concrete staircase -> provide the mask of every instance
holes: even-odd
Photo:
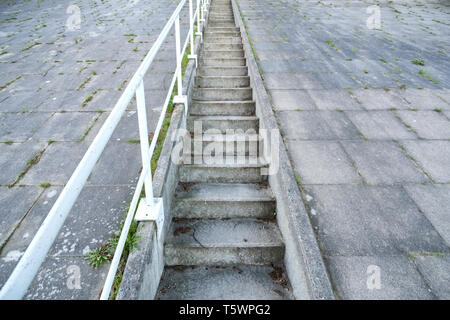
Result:
[[[258,133],[260,120],[255,115],[255,107],[239,29],[235,24],[230,0],[212,0],[208,23],[204,36],[204,40],[187,123],[188,131],[196,131],[195,121],[201,121],[202,147],[214,142],[222,145],[230,161],[214,157],[196,164],[195,159],[200,156],[195,150],[185,156],[185,161],[179,170],[180,181],[176,191],[172,212],[174,217],[164,249],[166,267],[158,291],[156,299],[292,299],[291,290],[283,269],[284,244],[275,219],[275,200],[267,183],[267,176],[261,175],[261,169],[267,165],[252,150],[248,140],[243,148],[226,149],[226,143],[237,144],[244,136],[240,134],[229,135],[225,143],[225,132],[230,129]],[[237,162],[236,154],[240,156]]]

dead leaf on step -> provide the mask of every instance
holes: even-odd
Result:
[[[273,271],[269,273],[269,275],[275,283],[280,285],[283,287],[287,287],[288,283],[285,277],[284,276],[283,269],[279,267],[273,266]]]
[[[177,265],[172,268],[175,270],[183,270],[187,267],[182,265],[181,265]]]
[[[175,228],[174,235],[174,236],[178,236],[180,234],[184,234],[189,232],[193,229],[190,227],[180,227],[176,229]]]

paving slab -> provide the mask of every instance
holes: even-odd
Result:
[[[386,110],[384,111],[345,111],[345,113],[352,122],[367,139],[384,140],[412,139],[416,139],[417,135],[409,129],[398,119],[395,116],[391,111]]]
[[[36,198],[33,205],[29,209],[26,215],[16,229],[9,240],[5,245],[0,252],[0,260],[14,252],[24,253],[45,218],[50,211],[54,203],[58,197],[62,189],[61,187],[55,187],[51,186],[45,189],[34,187],[22,187],[20,188],[39,189],[38,198]]]
[[[79,162],[81,160],[89,145],[84,142],[53,142],[46,150],[41,157],[39,162],[31,167],[21,181],[22,184],[31,185],[39,185],[40,183],[47,182],[53,185],[64,185],[69,179]]]
[[[12,141],[16,142],[25,141],[32,137],[33,134],[50,118],[51,114],[45,113],[27,113],[4,113],[0,114],[0,141]]]
[[[441,112],[431,111],[396,111],[396,112],[405,124],[409,126],[416,131],[418,135],[422,138],[427,139],[450,139],[450,122]]]
[[[417,165],[406,155],[396,143],[388,141],[364,141],[360,142],[352,141],[346,141],[342,143],[345,150],[354,161],[359,171],[369,184],[393,184],[414,182],[417,183],[428,182],[430,181]]]
[[[321,186],[306,186],[307,193],[312,199],[308,204],[314,210],[311,218],[326,256],[344,255],[348,256],[383,255],[392,255],[405,254],[411,252],[446,252],[450,250],[440,235],[402,187],[382,187],[355,185]]]
[[[401,143],[405,148],[409,155],[411,155],[424,169],[432,178],[436,182],[446,183],[450,182],[449,162],[450,156],[450,141],[436,140],[431,141],[402,141]]]
[[[88,263],[85,258],[79,257],[50,257],[43,263],[36,277],[25,295],[24,299],[31,300],[98,300],[100,296],[108,270],[109,264],[107,263],[96,269],[92,268]]]
[[[139,171],[142,166],[140,152],[140,144],[138,143],[116,141],[112,141],[107,144],[101,157],[94,168],[92,173],[87,182],[88,185],[131,185],[136,184],[139,177]]]
[[[356,256],[342,257],[328,257],[330,268],[331,277],[336,287],[339,297],[343,299],[358,300],[422,300],[435,299],[434,295],[413,264],[406,256]],[[379,280],[372,280],[379,275]]]
[[[46,143],[38,142],[26,142],[22,143],[14,143],[10,144],[4,143],[0,143],[0,185],[9,185],[15,182],[21,173],[27,166],[28,161],[34,157],[42,150],[46,147]]]
[[[78,141],[82,139],[86,131],[91,127],[98,117],[97,113],[85,112],[71,112],[67,113],[54,113],[51,118],[33,135],[32,139],[35,140],[46,141],[50,140],[57,141]]]
[[[2,204],[0,226],[0,248],[2,248],[7,240],[11,235],[32,207],[34,203],[42,192],[42,188],[36,187],[17,187],[11,188],[0,186],[0,200]]]
[[[277,114],[282,135],[288,139],[303,140],[323,140],[346,139],[362,139],[360,133],[343,112],[329,111],[284,111]]]
[[[359,183],[363,182],[345,152],[338,142],[332,141],[303,141],[287,140],[287,146],[295,169],[301,177],[302,183],[307,184],[343,184]]]
[[[317,106],[318,109],[323,110],[358,110],[362,109],[362,108],[355,99],[351,96],[347,90],[309,90],[310,95]]]
[[[427,217],[444,240],[450,246],[450,185],[442,184],[429,184],[425,185],[409,185],[404,187],[410,196],[421,210]]]
[[[409,104],[393,90],[377,89],[352,89],[351,92],[362,105],[364,109],[369,110],[378,110],[401,109],[409,109]]]
[[[436,295],[440,299],[446,300],[450,299],[450,288],[447,283],[450,283],[450,256],[434,255],[428,255],[418,255],[414,257],[414,262],[419,270],[423,276],[428,285]]]
[[[269,73],[264,76],[265,85],[267,89],[321,89],[322,87],[318,81],[313,74],[303,73],[304,74],[284,73]]]
[[[317,109],[314,102],[309,95],[307,91],[303,90],[269,90],[272,100],[273,106],[276,111],[283,111],[288,110],[292,111],[297,110],[312,110]]]
[[[87,252],[107,243],[108,239],[113,236],[119,229],[120,223],[126,213],[126,209],[132,196],[134,186],[86,186],[83,190],[62,227],[58,236],[49,252],[49,256],[79,256],[83,257]]]
[[[405,100],[409,102],[412,108],[417,108],[420,110],[430,110],[442,108],[443,109],[450,109],[450,104],[443,99],[439,97],[440,91],[438,93],[433,90],[429,89],[421,89],[407,88],[407,89],[399,91],[402,96]]]

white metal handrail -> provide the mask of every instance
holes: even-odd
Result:
[[[0,291],[0,299],[22,299],[38,271],[69,213],[111,136],[132,98],[136,95],[141,151],[143,166],[121,233],[102,292],[101,299],[108,299],[131,224],[133,220],[143,186],[145,185],[145,201],[150,211],[156,210],[153,194],[152,177],[150,161],[154,151],[165,116],[175,82],[177,81],[177,94],[174,98],[173,103],[184,103],[187,112],[187,97],[182,95],[182,71],[181,62],[189,41],[191,50],[187,58],[198,60],[194,52],[194,22],[197,18],[197,34],[201,36],[204,17],[209,4],[209,0],[197,0],[196,9],[193,13],[193,0],[189,0],[189,30],[182,50],[180,46],[180,13],[187,0],[182,0],[177,7],[134,75],[77,167],[28,247],[7,281]],[[150,66],[173,25],[175,25],[176,57],[176,69],[150,146],[149,147],[144,86],[143,79]]]

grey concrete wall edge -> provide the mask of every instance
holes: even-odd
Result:
[[[286,245],[286,251],[285,264],[289,279],[293,288],[294,294],[297,299],[335,299],[330,279],[328,274],[307,212],[302,200],[301,195],[289,157],[284,142],[280,138],[279,149],[279,169],[276,174],[269,176],[269,182],[277,201],[277,220]],[[235,0],[231,0],[236,23],[241,31],[242,39],[253,91],[253,95],[256,102],[256,111],[259,118],[261,128],[270,130],[279,128],[271,104],[270,99],[264,85],[247,35],[246,28],[241,16],[239,7]]]
[[[140,239],[138,245],[139,249],[134,249],[128,257],[120,288],[116,298],[118,300],[149,300],[155,297],[164,266],[163,257],[163,247],[158,248],[158,243],[156,240],[156,230],[154,222],[141,222],[138,227],[137,235]],[[165,221],[164,234],[162,244],[163,244],[172,220],[171,205],[174,193],[179,180],[178,173],[178,165],[171,160],[171,154],[176,141],[172,141],[172,137],[179,129],[185,129],[185,113],[183,104],[177,104],[174,108],[170,124],[153,179],[154,197],[163,197],[164,205]],[[183,81],[183,94],[187,96],[189,102],[196,73],[195,61],[191,59],[188,63]],[[195,41],[195,48],[194,52],[198,53],[201,45],[200,39],[198,36]]]

